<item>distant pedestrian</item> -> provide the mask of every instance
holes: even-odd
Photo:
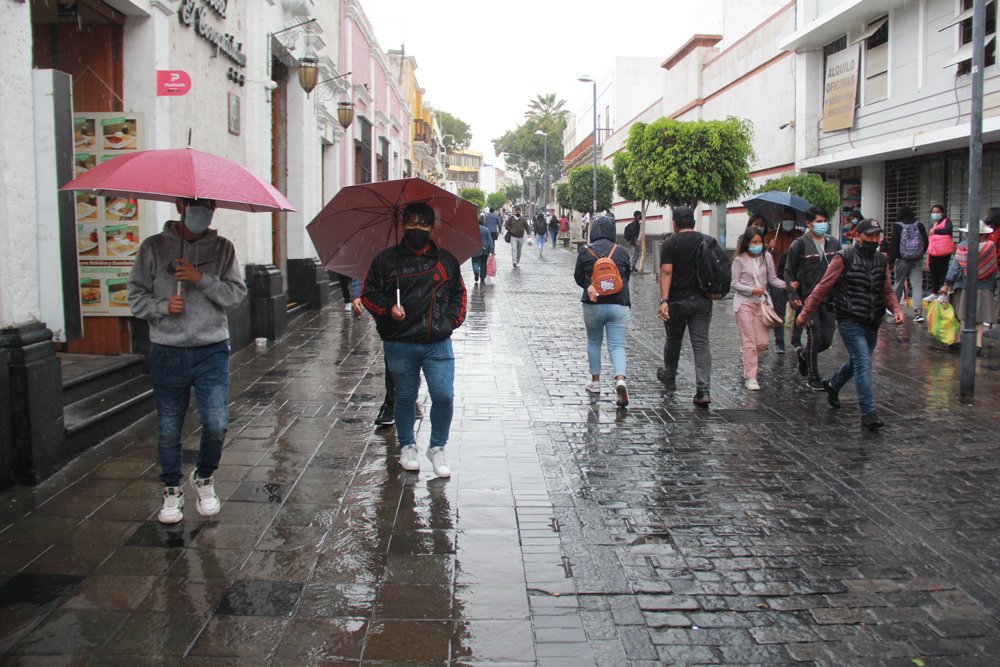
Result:
[[[910,293],[914,315],[914,322],[923,322],[922,293],[924,258],[929,242],[927,230],[922,223],[916,220],[913,209],[909,207],[901,207],[898,211],[889,246],[889,260],[895,271],[895,289],[898,300],[903,304],[907,280],[909,281]]]
[[[484,286],[487,275],[486,272],[486,266],[489,258],[495,255],[494,241],[488,228],[484,225],[480,225],[482,249],[471,258],[474,275],[474,282],[478,283],[482,279]]]
[[[694,357],[696,381],[695,405],[704,406],[710,405],[711,364],[712,360],[709,339],[713,302],[699,287],[696,269],[698,249],[706,237],[695,230],[694,212],[690,207],[673,208],[673,234],[662,243],[660,253],[660,289],[661,301],[658,312],[665,325],[664,367],[657,371],[657,376],[669,392],[676,388],[676,376],[684,333],[688,330]]]
[[[876,345],[880,326],[887,309],[891,311],[897,324],[904,323],[904,316],[890,281],[887,256],[878,250],[882,229],[877,220],[865,219],[856,225],[854,245],[837,253],[832,259],[823,277],[807,299],[797,319],[800,326],[804,326],[818,307],[832,294],[839,333],[850,357],[825,383],[830,405],[835,408],[840,407],[839,392],[853,376],[860,406],[862,427],[872,430],[880,429],[884,425],[876,410],[871,377],[872,355]]]
[[[794,241],[803,235],[804,230],[797,225],[795,211],[786,208],[782,213],[778,223],[774,230],[767,232],[764,239],[767,250],[772,256],[778,277],[785,280],[786,254]],[[774,307],[780,316],[784,317],[787,309],[787,296],[783,290],[770,289],[770,293]],[[774,328],[775,350],[777,354],[785,354],[785,336],[784,325]],[[802,346],[801,341],[801,331],[794,327],[791,336],[791,344],[797,352]],[[755,218],[752,223],[757,224]]]
[[[517,267],[521,259],[522,250],[525,239],[525,235],[529,232],[529,221],[525,218],[521,216],[521,210],[519,206],[514,209],[513,216],[507,219],[505,226],[510,238],[513,267]]]
[[[955,251],[956,247],[953,237],[953,226],[944,207],[939,204],[934,204],[930,209],[931,225],[928,243],[928,267],[930,275],[929,288],[932,293],[938,293],[943,284],[951,262],[952,255]]]
[[[624,240],[632,246],[631,259],[631,271],[636,271],[642,248],[639,242],[641,227],[641,211],[635,210],[633,216],[633,220],[626,225],[623,234]]]
[[[742,236],[733,259],[732,278],[732,288],[734,292],[733,308],[740,332],[745,387],[753,392],[761,389],[758,380],[758,359],[767,349],[770,337],[769,329],[763,318],[763,305],[771,303],[767,291],[768,284],[779,291],[786,288],[785,282],[778,277],[770,253],[764,252],[764,230],[749,226]]]
[[[584,212],[581,218],[582,238],[588,240],[589,240],[589,227],[591,219],[591,216],[589,212]]]
[[[494,242],[498,239],[500,229],[502,225],[502,219],[498,213],[496,213],[492,207],[488,207],[485,215],[484,216],[484,223],[488,230]]]
[[[551,209],[549,209],[546,215],[549,238],[550,243],[552,248],[555,248],[557,239],[560,229],[560,220],[555,215]]]
[[[591,242],[581,248],[577,258],[574,276],[576,283],[584,288],[582,300],[583,317],[588,339],[588,362],[591,379],[585,386],[586,391],[600,395],[601,348],[605,334],[616,382],[617,406],[625,408],[629,401],[626,381],[627,377],[625,339],[631,313],[628,283],[630,275],[629,253],[616,243],[616,229],[614,219],[604,215],[595,222],[591,231]],[[604,270],[598,262],[605,259],[611,259],[622,282],[613,288],[601,288],[599,277],[596,273]],[[610,292],[601,296],[600,291]],[[611,294],[610,289],[618,289]]]
[[[840,244],[829,233],[830,226],[826,209],[814,205],[807,212],[807,233],[794,241],[786,254],[785,278],[789,286],[788,298],[794,308],[798,311],[823,277],[833,258],[841,249]],[[824,391],[825,387],[818,369],[818,355],[831,347],[836,329],[836,321],[832,295],[814,309],[805,327],[807,344],[796,349],[799,374],[806,378],[806,387],[814,391]]]
[[[547,234],[547,222],[545,216],[542,212],[537,212],[533,220],[533,229],[536,245],[537,245],[540,258],[543,254]]]
[[[404,470],[417,471],[419,467],[414,430],[421,370],[426,381],[431,400],[430,421],[431,425],[430,444],[427,455],[437,476],[450,477],[450,467],[443,451],[448,440],[453,413],[455,360],[450,336],[464,321],[466,314],[466,291],[456,257],[429,240],[435,219],[434,210],[424,202],[408,204],[403,211],[401,223],[404,229],[402,242],[379,253],[372,261],[366,277],[362,299],[364,305],[375,318],[378,332],[382,339],[386,361],[394,379],[396,434],[401,448],[400,465]]]
[[[192,387],[197,401],[201,428],[198,459],[189,479],[197,494],[196,510],[203,516],[214,516],[221,507],[214,485],[214,474],[219,465],[229,421],[229,328],[226,310],[239,304],[247,294],[233,244],[209,227],[215,211],[214,201],[186,199],[177,204],[182,220],[165,222],[162,232],[144,240],[137,253],[128,281],[128,301],[133,315],[149,322],[151,348],[147,358],[156,406],[159,478],[163,485],[161,508],[157,516],[159,523],[174,524],[183,520],[182,462],[183,458],[181,439]]]
[[[993,291],[997,283],[998,270],[997,245],[990,239],[994,230],[981,220],[976,227],[959,229],[968,236],[958,245],[940,293],[947,294],[954,289],[956,294],[955,303],[956,316],[961,322],[965,317],[966,301],[969,297],[968,246],[970,238],[975,238],[978,230],[979,251],[977,276],[978,283],[974,292],[976,296],[976,344],[978,353],[982,353],[984,322],[995,322]]]

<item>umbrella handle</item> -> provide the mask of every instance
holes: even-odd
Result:
[[[176,295],[178,296],[182,296],[183,288],[183,282],[178,280],[176,290]]]
[[[396,292],[396,305],[401,308],[401,297],[400,288],[397,287]]]

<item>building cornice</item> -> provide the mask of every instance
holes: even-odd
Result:
[[[673,54],[660,64],[663,69],[670,70],[696,49],[701,47],[710,48],[715,46],[723,39],[723,35],[711,34],[695,34]]]

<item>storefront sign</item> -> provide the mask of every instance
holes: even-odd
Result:
[[[147,235],[145,220],[147,202],[121,197],[105,197],[79,191],[75,195],[77,231],[77,247],[80,272],[80,297],[84,316],[107,315],[129,316],[131,312],[127,300],[127,281],[138,247]],[[75,175],[79,175],[99,164],[121,155],[144,150],[144,116],[138,113],[81,113],[74,115]]]
[[[157,73],[157,96],[181,96],[185,95],[190,91],[192,84],[191,78],[188,73],[180,70],[159,70]]]
[[[230,60],[241,67],[245,67],[247,58],[242,49],[242,43],[237,43],[232,35],[221,31],[212,26],[208,19],[212,12],[224,19],[227,2],[223,0],[201,0],[202,4],[198,4],[197,0],[184,0],[178,12],[181,24],[194,29],[195,33],[216,47],[216,53],[220,52],[227,56]]]
[[[860,46],[856,45],[827,56],[824,92],[823,132],[829,132],[853,127],[854,122],[858,81]]]

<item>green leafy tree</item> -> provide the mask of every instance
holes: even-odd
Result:
[[[749,121],[731,117],[725,120],[699,121],[683,121],[661,118],[647,125],[635,124],[629,134],[625,147],[631,155],[626,166],[628,187],[634,192],[661,205],[696,207],[699,202],[722,205],[738,199],[751,190],[751,182],[748,175],[751,163],[755,156],[752,144],[752,130]]]
[[[568,182],[561,182],[556,184],[556,201],[559,206],[567,209],[572,208],[570,197],[570,187]]]
[[[447,112],[439,110],[435,110],[435,117],[442,136],[445,149],[449,152],[456,150],[464,150],[468,148],[470,144],[472,134],[470,125],[453,115]]]
[[[634,162],[632,154],[626,149],[615,153],[613,161],[616,189],[620,197],[632,202],[639,202],[641,215],[640,230],[638,241],[640,249],[640,258],[637,265],[641,273],[644,269],[644,264],[646,255],[645,236],[646,215],[650,201],[647,194],[636,188],[633,184],[631,175],[638,167]],[[645,127],[642,123],[633,124],[633,130],[638,126]],[[640,128],[639,132],[645,131]]]
[[[769,180],[762,185],[756,192],[760,193],[775,190],[783,192],[788,191],[805,199],[812,204],[825,208],[832,217],[840,205],[839,189],[835,184],[825,182],[816,174],[803,173],[798,175],[791,175]]]
[[[504,194],[508,202],[513,203],[517,202],[523,197],[523,189],[521,186],[512,183],[505,187]]]
[[[561,174],[561,167],[563,156],[562,136],[566,126],[565,113],[551,112],[540,112],[537,117],[531,117],[514,129],[506,132],[500,137],[492,140],[496,155],[502,155],[507,166],[519,174],[526,190],[533,181],[535,191],[541,195],[544,189],[544,179],[546,163],[546,136],[548,146],[547,155],[547,164],[550,183],[557,181]],[[551,96],[538,96],[535,101],[543,100]],[[539,135],[540,130],[545,136]]]
[[[580,212],[592,211],[593,195],[593,167],[589,165],[581,165],[569,171],[569,196],[571,208]],[[614,174],[610,168],[603,166],[597,166],[596,213],[609,208],[612,203],[614,187]]]
[[[548,94],[539,94],[528,103],[528,109],[525,113],[526,117],[533,120],[539,121],[543,124],[553,121],[564,119],[568,112],[564,108],[566,100],[556,100],[556,93],[550,93]]]
[[[464,188],[459,191],[459,196],[471,202],[476,205],[477,209],[482,209],[486,204],[486,197],[482,190],[475,188]]]
[[[504,207],[507,201],[507,195],[503,192],[494,192],[487,196],[486,203],[492,210],[497,211]]]

